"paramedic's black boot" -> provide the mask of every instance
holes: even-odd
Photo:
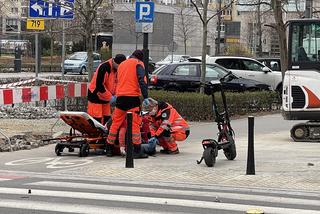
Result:
[[[148,158],[148,155],[143,152],[141,148],[141,147],[140,143],[139,145],[133,145],[133,158],[135,159]]]
[[[106,156],[108,157],[112,157],[113,155],[113,153],[114,145],[110,144],[107,143],[106,148]]]

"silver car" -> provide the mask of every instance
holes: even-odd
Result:
[[[69,58],[64,61],[64,72],[65,74],[68,72],[84,74],[87,70],[87,65],[88,61],[87,52],[76,52],[69,57]],[[93,53],[93,68],[94,70],[98,67],[101,62],[100,54],[96,53]]]
[[[155,66],[157,68],[163,65],[173,63],[188,61],[186,60],[191,57],[188,55],[174,55],[170,54],[162,60],[156,63]]]

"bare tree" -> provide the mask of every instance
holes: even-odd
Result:
[[[284,78],[284,74],[288,67],[288,57],[287,44],[286,31],[286,27],[283,18],[283,12],[282,8],[283,4],[281,0],[272,0],[272,3],[275,21],[275,28],[279,35],[279,36],[280,55],[282,74],[282,79]]]
[[[94,31],[93,26],[94,20],[96,19],[97,15],[97,11],[98,7],[102,4],[103,0],[75,0],[76,3],[75,8],[81,18],[81,21],[82,29],[84,29],[86,44],[87,53],[88,59],[88,67],[87,65],[88,72],[88,76],[89,82],[92,78],[93,74],[93,45],[92,36]]]
[[[259,0],[255,2],[238,3],[238,5],[249,6],[267,5],[273,12],[275,21],[275,24],[271,24],[267,26],[274,28],[277,32],[279,36],[280,55],[282,72],[282,77],[284,77],[284,72],[287,70],[288,64],[287,41],[286,34],[286,27],[283,18],[283,14],[284,10],[283,6],[288,3],[286,2],[288,1],[276,0],[267,1],[265,0]]]
[[[181,5],[181,6],[175,9],[178,17],[178,21],[176,22],[175,23],[177,31],[176,31],[175,35],[177,38],[177,40],[181,41],[184,45],[184,54],[187,54],[187,44],[189,40],[193,37],[194,29],[195,31],[196,27],[194,24],[194,18],[192,14],[194,10],[189,7],[184,6],[186,5]]]
[[[212,19],[223,11],[230,7],[233,4],[234,0],[230,1],[230,3],[226,5],[212,15],[208,17],[208,5],[209,1],[207,0],[190,0],[192,4],[195,8],[198,15],[202,23],[203,28],[202,37],[203,35],[202,42],[202,59],[201,72],[200,85],[201,85],[200,89],[200,93],[204,93],[204,88],[206,69],[206,56],[208,31],[208,24]]]

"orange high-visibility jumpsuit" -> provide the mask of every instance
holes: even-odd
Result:
[[[138,66],[144,70],[144,66],[142,62],[135,58],[129,58],[120,64],[118,68],[118,82],[116,92],[117,100],[115,109],[112,116],[112,124],[110,128],[108,137],[107,142],[112,145],[115,143],[118,131],[120,127],[125,121],[127,112],[132,112],[132,143],[135,145],[140,145],[141,141],[140,124],[141,124],[140,107],[141,104],[140,97],[143,93],[144,98],[147,98],[147,86],[145,81],[144,91],[142,94],[141,90],[141,86],[139,83],[141,76],[138,75]],[[144,75],[142,79],[143,82]]]
[[[150,126],[151,136],[155,136],[159,141],[160,146],[170,151],[177,151],[177,146],[176,141],[182,141],[186,139],[190,133],[190,129],[188,124],[180,115],[170,104],[160,101],[158,103],[158,111],[156,115],[148,117],[150,121]]]
[[[112,67],[112,58],[105,62],[100,64],[93,76],[88,88],[88,114],[90,115],[103,124],[107,122],[107,121],[111,116],[111,108],[109,102],[113,94],[115,94],[117,81],[117,74],[116,70]]]

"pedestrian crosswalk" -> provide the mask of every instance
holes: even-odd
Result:
[[[0,183],[0,214],[2,209],[25,210],[27,214],[30,211],[46,211],[50,212],[95,214],[110,213],[140,213],[138,214],[150,213],[244,213],[248,210],[254,208],[258,208],[264,211],[264,213],[316,214],[320,214],[320,194],[309,192],[291,192],[250,189],[252,190],[221,187],[214,187],[168,184],[150,184],[123,182],[107,182],[71,180],[47,179],[39,179],[35,181],[27,180],[19,184],[9,185],[4,185],[5,181]]]

